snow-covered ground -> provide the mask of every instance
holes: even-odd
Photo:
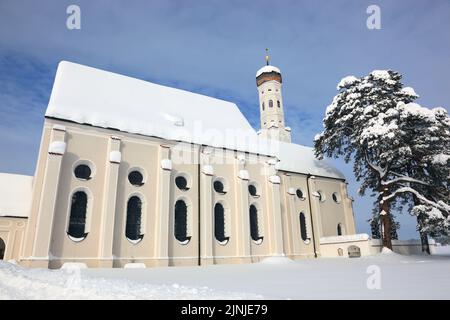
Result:
[[[441,247],[437,256],[403,256],[392,253],[386,253],[375,256],[356,259],[325,258],[313,260],[292,261],[285,258],[269,258],[261,263],[245,265],[217,265],[204,267],[101,269],[84,269],[72,268],[61,270],[25,269],[6,262],[0,262],[0,299],[190,299],[320,299],[450,299],[450,247]]]

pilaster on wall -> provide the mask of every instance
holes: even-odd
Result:
[[[236,213],[238,213],[235,219],[235,230],[237,230],[236,239],[236,251],[238,256],[245,257],[249,257],[251,254],[250,225],[249,207],[248,188],[248,174],[245,168],[245,155],[241,154],[236,160],[234,166],[235,183],[236,197]]]
[[[100,228],[99,254],[100,260],[100,267],[113,267],[113,247],[114,225],[116,207],[117,187],[120,163],[121,161],[121,152],[120,154],[121,141],[119,137],[111,136],[108,142],[108,149],[106,163],[106,168],[104,186],[104,197],[102,214]]]
[[[34,267],[48,267],[50,243],[51,241],[56,201],[58,192],[58,188],[61,166],[66,147],[65,139],[66,135],[65,128],[54,125],[51,132],[48,153],[45,165],[44,176],[41,195],[39,203],[35,236],[32,248],[31,257],[23,257],[28,261],[27,265]]]
[[[280,185],[281,181],[280,177],[276,175],[276,171],[274,165],[270,164],[265,164],[268,181],[268,196],[267,198],[269,211],[268,214],[269,227],[270,247],[270,253],[276,255],[284,255],[283,234],[283,229],[281,212]]]
[[[282,176],[283,187],[284,187],[281,191],[283,197],[285,197],[285,207],[282,211],[283,225],[287,229],[283,230],[284,245],[284,249],[286,254],[294,254],[300,252],[299,242],[293,240],[293,236],[295,233],[296,225],[292,219],[293,216],[297,213],[295,205],[295,195],[290,193],[289,191],[291,184],[291,179],[290,175],[284,174]]]
[[[199,251],[201,265],[209,265],[214,263],[213,243],[214,239],[213,240],[212,230],[214,230],[213,221],[213,200],[212,181],[214,173],[214,168],[210,165],[209,156],[201,152],[200,155],[200,165],[201,169],[200,176],[200,195],[201,193],[200,202],[200,253]]]
[[[318,197],[314,195],[317,191],[315,178],[312,176],[307,178],[307,180],[309,191],[309,199],[311,206],[311,213],[313,229],[314,238],[314,242],[316,250],[315,254],[320,255],[320,236],[321,238],[323,233],[322,228],[322,223],[320,206]]]
[[[158,170],[157,179],[158,183],[157,208],[157,215],[155,221],[155,239],[159,239],[155,243],[156,247],[155,249],[156,257],[160,262],[161,266],[167,266],[169,262],[168,254],[169,232],[170,200],[170,184],[172,167],[172,163],[170,159],[170,147],[166,145],[160,145],[158,155],[158,160],[160,164],[160,168]]]
[[[345,234],[355,234],[356,232],[354,217],[353,212],[353,200],[348,196],[347,183],[345,182],[341,182],[340,185],[344,209],[345,225]]]

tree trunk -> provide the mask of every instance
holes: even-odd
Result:
[[[380,213],[380,217],[382,228],[382,241],[383,247],[385,247],[391,250],[392,250],[392,236],[391,238],[392,221],[390,215],[390,206],[388,201],[381,201],[380,208],[381,212]],[[388,196],[388,194],[387,190],[383,190],[382,194],[382,198]]]
[[[419,230],[420,239],[421,239],[422,252],[427,252],[425,253],[430,254],[430,251],[428,239],[428,234],[425,232],[420,231],[421,226],[423,226],[422,220],[423,218],[424,217],[419,214],[417,217],[417,219]],[[417,195],[413,195],[413,199],[414,205],[419,205],[420,203],[419,199],[415,196]]]
[[[423,232],[419,231],[420,236],[421,240],[422,248],[422,252],[427,252],[425,253],[430,254],[430,251],[428,239],[428,234],[425,232]]]

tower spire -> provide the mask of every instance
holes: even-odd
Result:
[[[267,48],[265,49],[266,53],[265,60],[266,61],[266,65],[269,65],[269,59],[270,61],[269,53],[269,49]]]

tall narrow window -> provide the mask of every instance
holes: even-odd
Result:
[[[261,242],[263,238],[260,234],[258,216],[258,211],[255,205],[251,205],[249,210],[250,218],[250,227],[251,237],[254,241],[259,243]]]
[[[225,244],[227,243],[229,239],[230,238],[226,236],[225,227],[225,211],[223,205],[219,203],[216,203],[214,207],[214,223],[215,237],[221,244]]]
[[[269,107],[272,108],[273,106],[273,100],[269,100]]]
[[[187,226],[188,220],[187,222],[188,217],[187,206],[184,200],[179,200],[175,203],[174,222],[174,235],[177,240],[183,244],[187,244],[190,240],[191,237],[187,235]]]
[[[3,260],[4,258],[5,253],[6,249],[6,247],[5,243],[1,237],[0,240],[0,260]]]
[[[303,241],[307,241],[308,238],[307,235],[306,220],[305,215],[302,211],[299,216],[300,222],[300,229],[301,237]]]
[[[262,109],[264,112],[265,109],[265,105],[263,101],[262,103]]]
[[[80,240],[84,239],[87,235],[85,232],[86,218],[88,199],[87,194],[83,191],[78,191],[73,194],[71,201],[70,219],[69,220],[68,235],[74,240]]]
[[[342,225],[340,222],[337,226],[337,235],[340,236],[343,234],[342,229]]]
[[[280,108],[281,106],[280,107],[280,102],[281,101],[277,100],[277,107]]]
[[[142,239],[144,235],[141,235],[141,227],[142,207],[142,203],[141,199],[137,196],[132,196],[128,201],[127,207],[126,228],[126,237],[131,241],[138,241]]]

